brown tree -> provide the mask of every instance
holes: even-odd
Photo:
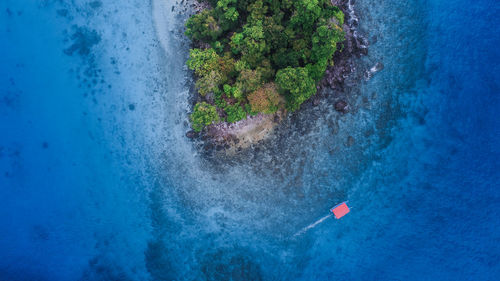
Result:
[[[267,83],[260,88],[253,92],[248,96],[248,100],[250,104],[251,108],[253,112],[273,113],[277,111],[279,107],[281,98],[278,93],[276,85],[273,83]]]

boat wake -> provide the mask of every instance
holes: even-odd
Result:
[[[331,216],[333,215],[331,213],[325,216],[313,223],[303,228],[298,232],[293,235],[293,237],[295,237],[299,236],[303,234],[310,229],[314,228],[315,227],[324,221]]]

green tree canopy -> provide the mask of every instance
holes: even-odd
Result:
[[[314,94],[316,93],[316,88],[315,81],[310,77],[306,68],[300,67],[295,68],[287,67],[287,68],[279,70],[276,75],[276,82],[283,93],[284,91],[287,104],[287,108],[292,111],[294,111],[300,107],[300,105]]]
[[[300,105],[316,93],[317,83],[323,78],[326,68],[333,63],[332,58],[337,49],[337,44],[345,39],[342,27],[345,17],[338,7],[333,6],[329,0],[208,0],[212,7],[192,16],[186,23],[186,34],[199,46],[211,46],[209,47],[191,49],[187,66],[193,70],[197,77],[196,85],[200,94],[207,97],[206,104],[201,108],[205,110],[210,103],[214,103],[227,122],[234,122],[245,118],[247,114],[272,113],[279,109],[297,110]],[[216,121],[215,115],[205,120]],[[199,117],[192,120],[198,120],[196,124],[201,125]]]
[[[218,60],[220,59],[219,55],[216,53],[214,49],[210,48],[205,50],[199,49],[190,49],[190,57],[187,62],[188,67],[192,70],[199,76],[204,76],[213,71],[219,68],[218,64]]]
[[[200,132],[204,127],[220,120],[215,106],[209,104],[205,102],[201,102],[196,104],[193,112],[190,116],[192,126],[195,131]]]
[[[193,40],[204,41],[214,41],[222,34],[222,30],[219,25],[215,18],[214,9],[208,9],[210,10],[205,10],[198,14],[193,15],[186,23],[186,29],[185,34]]]

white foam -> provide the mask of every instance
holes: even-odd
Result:
[[[296,237],[303,234],[310,229],[311,229],[315,227],[323,222],[327,219],[333,215],[331,213],[325,216],[313,223],[305,227],[295,234],[294,233],[293,237]]]

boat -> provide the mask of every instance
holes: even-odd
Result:
[[[345,202],[340,203],[334,207],[329,210],[334,214],[336,219],[339,219],[346,215],[346,214],[350,212],[350,210],[346,203],[347,203],[347,201],[343,201]]]

